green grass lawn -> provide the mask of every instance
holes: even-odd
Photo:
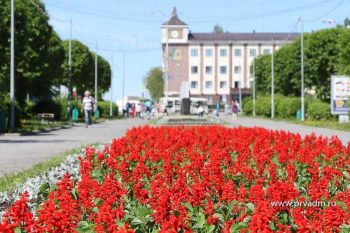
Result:
[[[350,131],[350,123],[345,123],[339,124],[337,119],[323,120],[310,120],[306,119],[304,122],[294,119],[288,119],[278,118],[272,119],[268,117],[260,116],[256,116],[256,118],[260,118],[278,121],[283,121],[291,123],[298,124],[302,125],[309,126],[324,128],[339,130],[346,131]],[[252,117],[254,116],[243,115],[244,118],[244,116],[248,117]]]
[[[57,156],[43,162],[37,164],[32,167],[32,168],[18,172],[13,173],[0,177],[0,192],[4,192],[6,191],[8,192],[14,190],[17,184],[21,184],[25,182],[28,178],[37,176],[43,174],[48,170],[51,168],[58,166],[68,157],[66,156],[76,153],[77,153],[83,148],[79,148],[77,149],[71,150],[59,156]]]
[[[42,122],[37,120],[22,120],[21,123],[21,127],[15,129],[15,132],[22,133],[26,133],[40,131],[47,130],[64,127],[67,126],[71,126],[72,124],[71,122],[63,121],[46,121]]]

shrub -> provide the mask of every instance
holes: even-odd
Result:
[[[276,104],[275,108],[276,112],[276,116],[280,117],[281,118],[295,118],[297,112],[300,108],[300,98],[296,97],[292,97],[278,96],[276,99]]]
[[[256,107],[255,105],[256,113],[257,115],[264,116],[268,117],[271,116],[271,98],[268,96],[261,96],[263,97],[259,97],[256,101]]]
[[[98,104],[98,109],[100,113],[100,117],[107,118],[111,117],[110,116],[110,101],[99,101]],[[112,105],[113,107],[113,111],[112,113],[113,117],[117,117],[118,115],[118,107],[113,101]]]
[[[319,100],[315,100],[317,99],[308,101],[306,111],[308,119],[313,120],[324,120],[331,119],[332,117],[330,110],[330,105],[329,103],[325,103]]]
[[[252,115],[253,109],[253,100],[250,98],[246,98],[243,100],[243,104],[242,106],[244,114],[248,115]]]

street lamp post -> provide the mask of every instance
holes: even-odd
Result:
[[[110,84],[110,117],[113,117],[113,103],[112,105],[113,99],[113,77],[114,73],[113,71],[114,61],[114,57],[112,52],[112,65],[111,69]]]
[[[168,72],[168,68],[169,62],[168,64],[169,52],[169,48],[168,41],[169,31],[168,33],[169,29],[167,27],[166,29],[166,48],[165,57],[166,55],[165,60],[165,74],[166,90],[165,97],[168,97],[169,87],[169,81]]]
[[[98,57],[97,53],[98,47],[98,43],[96,39],[96,45],[95,60],[95,105],[97,110],[98,102],[98,94],[97,96],[98,88]]]
[[[125,75],[126,69],[125,71],[126,56],[124,51],[123,56],[123,72],[122,87],[122,106],[124,109],[124,100],[125,96],[123,95],[125,95],[124,91],[125,93]]]
[[[305,120],[305,116],[304,99],[304,41],[303,24],[303,20],[301,17],[299,20],[301,24],[301,121],[303,121]]]
[[[72,89],[72,71],[71,73],[72,67],[71,69],[72,63],[72,19],[70,19],[70,36],[68,50],[68,56],[69,54],[68,61],[68,99],[68,106],[67,117],[68,121],[70,119],[71,111],[71,107]]]
[[[253,116],[256,116],[255,108],[256,106],[256,93],[255,78],[255,59],[254,57],[253,64],[253,73],[252,71],[253,75]]]
[[[240,77],[239,80],[239,109],[241,113],[242,111],[242,106],[241,108],[242,104],[242,90],[240,89],[242,89],[241,85],[242,87],[241,75],[238,77]]]
[[[274,103],[274,43],[272,40],[272,45],[271,62],[271,117],[273,120],[275,112],[274,106],[275,108]]]
[[[11,105],[10,109],[11,113],[10,122],[10,127],[12,131],[15,127],[15,76],[14,72],[15,66],[14,57],[15,59],[14,48],[14,34],[15,30],[14,19],[14,8],[15,6],[14,1],[16,0],[11,0],[11,43],[10,47],[11,52],[10,61],[10,99]]]

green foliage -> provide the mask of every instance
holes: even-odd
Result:
[[[252,98],[245,98],[243,101],[243,106],[242,104],[243,111],[245,114],[250,115],[253,113],[253,102]]]
[[[163,94],[164,90],[164,86],[163,73],[162,69],[158,67],[155,67],[150,70],[146,76],[144,82],[149,92],[152,99],[158,101]]]
[[[95,84],[95,53],[91,52],[88,47],[79,41],[75,40],[72,40],[72,64],[71,75],[72,87],[76,87],[78,94],[83,95],[84,91],[87,90],[93,91]],[[98,90],[99,98],[101,98],[102,94],[109,90],[110,84],[111,73],[111,69],[108,62],[102,57],[98,55],[97,59],[98,67]],[[65,54],[65,62],[62,63],[62,69],[66,71],[63,74],[63,84],[67,86],[69,82],[68,77],[68,66],[69,46],[69,42],[70,41],[66,40],[62,43],[64,48]]]
[[[275,112],[276,110],[276,116],[286,119],[291,118],[295,118],[297,112],[300,108],[301,103],[299,97],[287,97],[277,96],[276,101]]]
[[[222,27],[218,24],[216,24],[213,29],[213,33],[224,33],[224,31],[223,27]]]
[[[110,102],[108,101],[99,101],[98,104],[98,109],[100,113],[100,117],[107,118],[111,117],[110,116]],[[113,101],[112,105],[113,110],[112,113],[113,117],[117,117],[118,115],[118,107]]]
[[[62,73],[61,67],[64,57],[64,52],[59,38],[48,22],[48,15],[39,11],[45,12],[45,6],[38,0],[32,0],[38,6],[34,6],[30,1],[17,1],[15,15],[15,43],[16,47],[15,54],[15,60],[16,68],[15,72],[16,92],[16,98],[21,105],[24,101],[27,94],[43,99],[51,94],[50,86],[57,84]],[[0,4],[0,35],[0,61],[8,61],[10,56],[10,1],[1,1]],[[10,81],[9,77],[10,69],[10,62],[2,62],[0,65],[0,92],[7,93]]]
[[[306,110],[307,118],[313,120],[327,120],[332,118],[332,116],[330,110],[330,105],[329,103],[325,103],[321,101],[317,100],[312,100],[308,102]]]
[[[337,69],[339,74],[350,75],[350,62],[349,64],[350,56],[350,29],[346,28],[347,29],[342,29],[342,33],[340,34],[338,43],[337,44],[338,49],[339,53],[339,60],[337,64]]]
[[[267,117],[271,116],[271,98],[268,96],[260,96],[256,101],[256,114],[261,116],[265,116]]]
[[[330,76],[336,74],[350,74],[350,67],[349,63],[350,55],[350,33],[348,29],[342,28],[335,28],[331,29],[325,29],[305,35],[304,40],[304,64],[305,88],[311,90],[314,86],[316,89],[316,94],[319,99],[326,99],[330,94]],[[300,96],[301,90],[300,88],[301,84],[300,72],[301,68],[301,54],[300,37],[297,37],[292,43],[285,45],[274,54],[275,88],[275,93],[285,96]],[[256,83],[257,91],[264,94],[268,94],[271,89],[271,55],[264,55],[255,59],[256,69]]]
[[[296,97],[288,97],[277,95],[275,97],[275,112],[276,116],[282,118],[286,119],[295,118],[297,112],[300,108],[300,98]],[[256,101],[256,114],[262,116],[270,117],[271,115],[271,97],[269,96],[260,96]],[[253,110],[253,102],[252,98],[245,98],[243,102],[243,109],[245,114],[250,115],[252,114]]]

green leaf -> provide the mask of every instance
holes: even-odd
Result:
[[[131,221],[131,225],[134,226],[136,226],[144,224],[144,222],[137,218],[135,218]]]
[[[248,224],[243,222],[238,222],[240,223],[237,223],[231,226],[230,231],[231,232],[240,232],[240,230],[241,230],[248,227]]]
[[[348,179],[350,179],[350,176],[348,172],[347,171],[343,171],[344,178],[345,177]]]
[[[14,232],[17,233],[22,233],[21,229],[19,228],[15,228]]]
[[[102,199],[98,197],[99,198],[94,199],[93,203],[97,206],[100,206],[103,202],[103,200]]]
[[[343,224],[343,225],[340,226],[341,231],[339,232],[342,233],[349,233],[350,231],[350,224],[348,225]]]
[[[192,212],[194,211],[194,210],[191,204],[190,203],[186,203],[184,204],[186,208]]]
[[[205,232],[209,233],[214,232],[215,228],[215,225],[210,225],[207,231]]]

